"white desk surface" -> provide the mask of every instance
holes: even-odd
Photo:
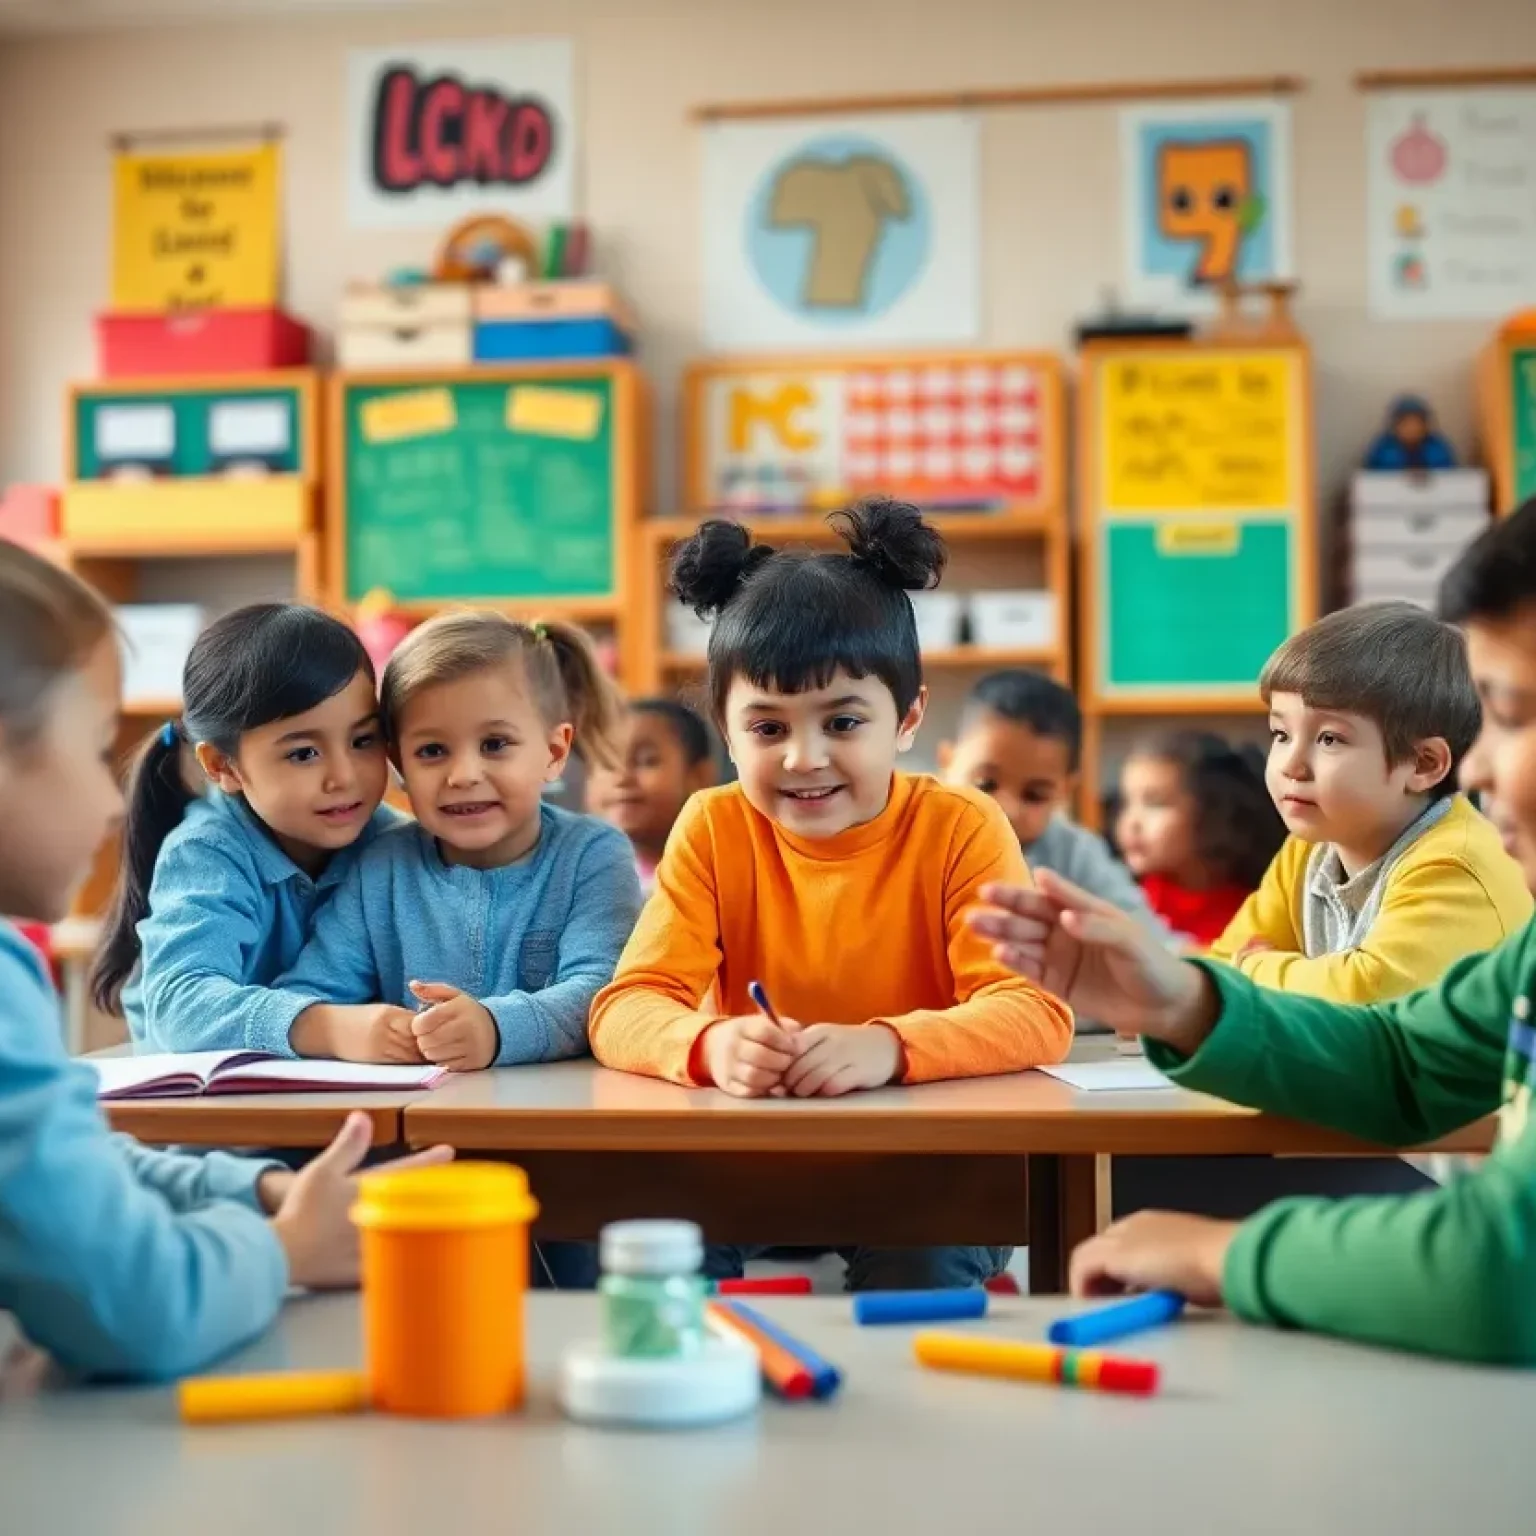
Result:
[[[185,1429],[167,1389],[63,1388],[24,1357],[0,1377],[0,1526],[18,1536],[247,1536],[431,1536],[606,1536],[852,1536],[970,1536],[1129,1532],[1139,1536],[1400,1536],[1461,1531],[1486,1536],[1531,1529],[1530,1428],[1536,1376],[1431,1361],[1199,1316],[1115,1347],[1164,1363],[1164,1392],[1144,1401],[930,1372],[911,1361],[909,1328],[858,1329],[843,1299],[762,1300],[763,1307],[845,1369],[843,1393],[829,1405],[765,1403],[759,1417],[711,1430],[668,1434],[606,1431],[565,1423],[552,1404],[552,1374],[563,1344],[596,1332],[595,1298],[539,1295],[529,1300],[530,1409],[515,1419],[448,1425],[371,1417]],[[350,1367],[360,1358],[355,1296],[294,1301],[272,1336],[225,1367],[227,1371]],[[990,1320],[963,1326],[1001,1336],[1038,1338],[1063,1302],[996,1298]]]

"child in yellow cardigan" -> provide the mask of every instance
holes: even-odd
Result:
[[[1210,951],[1261,985],[1341,1002],[1377,1003],[1435,983],[1456,959],[1493,948],[1527,923],[1533,898],[1491,824],[1456,790],[1458,765],[1479,731],[1480,712],[1460,633],[1411,604],[1379,602],[1333,613],[1289,640],[1272,656],[1259,681],[1271,717],[1267,785],[1291,834],[1256,891]]]

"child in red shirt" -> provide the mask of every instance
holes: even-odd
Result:
[[[1186,730],[1138,745],[1122,768],[1116,838],[1122,857],[1141,883],[1150,906],[1178,938],[1201,950],[1215,942],[1259,883],[1287,833],[1265,785],[1263,753],[1253,746],[1234,746],[1212,733]]]

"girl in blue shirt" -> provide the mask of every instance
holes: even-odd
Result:
[[[352,1177],[371,1141],[366,1117],[353,1116],[332,1146],[298,1175],[272,1164],[214,1153],[196,1158],[149,1151],[109,1132],[96,1101],[96,1074],[65,1055],[56,1000],[35,951],[7,923],[0,923],[0,1310],[12,1313],[24,1334],[71,1370],[92,1375],[167,1377],[193,1371],[261,1333],[274,1317],[288,1285],[335,1285],[356,1281],[355,1236],[346,1217]],[[97,596],[71,576],[13,545],[0,542],[0,909],[37,922],[57,922],[123,805],[112,768],[121,683],[111,615]],[[407,1163],[440,1162],[452,1154],[439,1148]]]
[[[310,1001],[268,989],[297,958],[315,919],[361,848],[396,817],[381,805],[389,774],[371,661],[353,630],[317,610],[285,603],[243,607],[211,625],[195,643],[184,670],[182,719],[162,728],[142,746],[131,774],[119,881],[92,980],[99,1006],[125,1015],[134,1039],[161,1050],[257,1049],[293,1056],[289,1028]],[[329,1054],[357,1060],[420,1061],[409,1031],[391,1030],[379,1009],[353,1008],[328,1019]],[[209,792],[195,795],[186,782],[183,746],[190,745]]]

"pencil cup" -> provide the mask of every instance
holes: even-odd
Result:
[[[365,1360],[370,1402],[376,1410],[417,1417],[450,1418],[498,1415],[520,1407],[525,1393],[524,1302],[528,1278],[528,1225],[538,1213],[523,1170],[509,1165],[466,1162],[399,1173],[366,1175],[351,1215],[361,1234]]]

